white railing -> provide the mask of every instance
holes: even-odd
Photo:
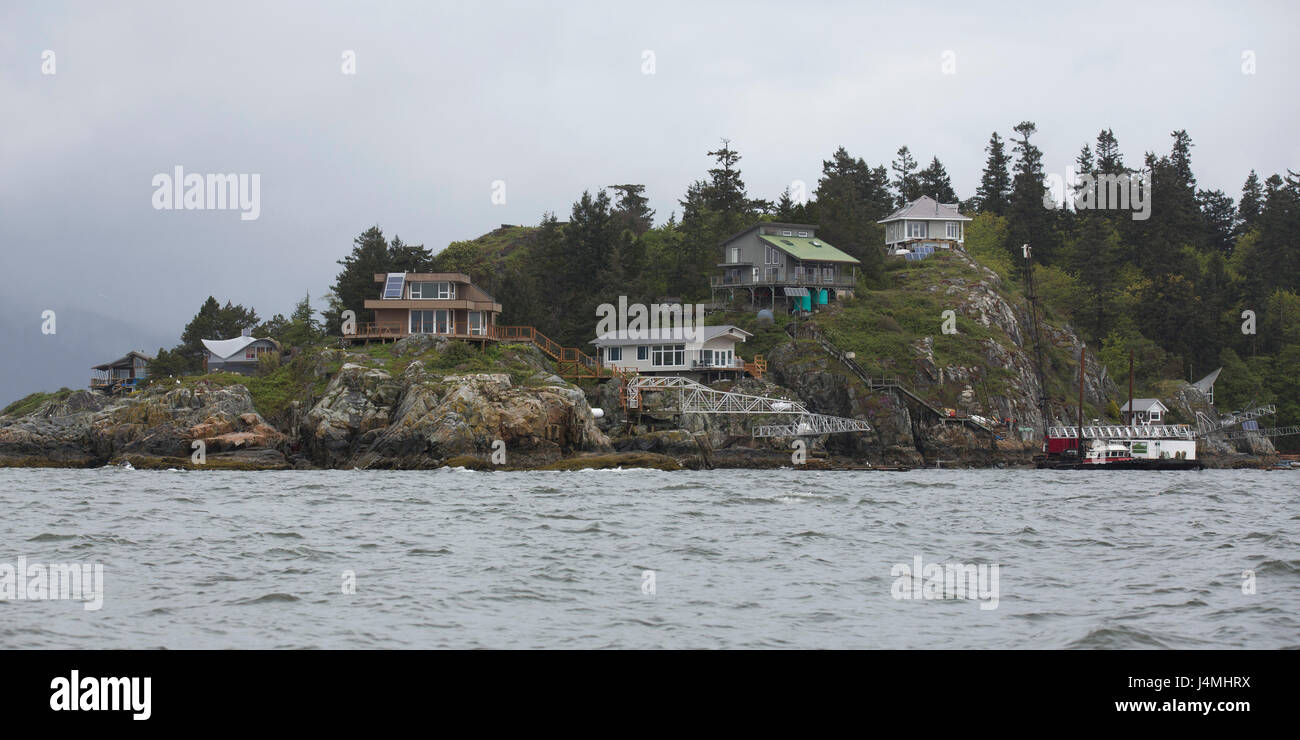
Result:
[[[1083,426],[1083,438],[1088,439],[1193,439],[1195,435],[1192,429],[1186,425],[1146,425],[1126,426],[1096,425],[1098,426]],[[1048,436],[1055,438],[1077,439],[1079,435],[1079,428],[1074,426],[1062,427],[1058,426],[1048,428]]]

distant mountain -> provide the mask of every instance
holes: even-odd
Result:
[[[168,336],[155,329],[148,329],[132,322],[93,311],[75,308],[56,309],[55,334],[42,334],[41,308],[0,306],[0,333],[9,338],[7,351],[0,354],[0,377],[4,382],[0,389],[0,407],[34,392],[56,390],[61,387],[82,388],[88,385],[92,366],[120,358],[132,349],[153,356],[160,347],[170,347],[178,341],[176,336]]]

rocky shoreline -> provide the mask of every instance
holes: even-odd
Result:
[[[768,469],[794,466],[792,438],[753,438],[749,427],[773,421],[729,415],[624,416],[614,382],[579,387],[553,374],[550,362],[529,344],[499,348],[488,372],[469,372],[453,362],[465,352],[443,338],[413,337],[376,351],[318,348],[296,358],[291,401],[264,418],[248,385],[236,376],[158,380],[139,393],[117,398],[87,390],[58,394],[23,415],[0,417],[0,467],[92,467],[127,464],[138,469],[269,470],[310,469],[430,469],[449,466],[478,470],[577,470],[594,468],[721,469]],[[1039,442],[1000,439],[920,414],[900,396],[871,391],[810,342],[789,341],[769,354],[769,377],[718,384],[722,388],[750,394],[797,398],[815,412],[868,420],[872,431],[806,438],[804,466],[817,470],[934,467],[1031,467]],[[1209,441],[1201,455],[1208,467],[1266,467],[1277,459],[1267,438],[1252,437],[1234,442]],[[1025,386],[1016,397],[988,399],[997,407],[1019,412],[1037,393],[1019,355],[997,345],[989,353],[1020,373]],[[970,368],[936,367],[918,347],[917,382],[965,384]],[[1185,386],[1168,402],[1185,419],[1210,405],[1192,386]],[[1115,390],[1109,378],[1089,376],[1090,392],[1103,396]]]

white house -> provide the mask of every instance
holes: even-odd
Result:
[[[280,346],[275,340],[267,338],[255,338],[251,336],[243,336],[224,340],[201,340],[205,348],[204,357],[204,372],[229,372],[250,375],[256,371],[260,356],[267,353],[280,351]]]
[[[1163,424],[1165,415],[1169,410],[1159,399],[1132,399],[1134,412],[1130,424]],[[1129,403],[1125,402],[1121,408],[1122,413],[1127,419],[1129,410]]]
[[[942,204],[928,196],[922,196],[877,222],[885,226],[885,244],[888,255],[926,255],[937,249],[964,249],[965,223],[973,219],[959,213],[957,204]]]
[[[753,335],[733,325],[719,325],[685,330],[681,327],[635,332],[611,332],[599,336],[590,342],[597,347],[597,358],[601,365],[635,370],[642,374],[725,371],[746,372],[745,363],[736,352],[736,344]]]

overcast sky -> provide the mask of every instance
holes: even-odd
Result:
[[[1238,194],[1246,174],[1300,169],[1296,134],[1299,12],[1295,3],[1026,3],[1022,4],[826,2],[289,3],[8,2],[0,3],[0,326],[8,335],[1,403],[36,389],[86,385],[89,365],[177,341],[180,330],[208,295],[255,307],[263,318],[288,311],[305,292],[321,297],[356,235],[371,225],[436,250],[508,223],[535,224],[548,209],[563,218],[581,191],[624,182],[644,183],[660,221],[667,219],[690,182],[703,176],[720,136],[733,140],[751,196],[775,199],[794,179],[815,187],[822,161],[841,145],[872,164],[887,163],[904,143],[923,164],[938,155],[962,198],[973,195],[990,131],[1007,136],[1020,120],[1036,121],[1049,172],[1061,172],[1103,126],[1113,129],[1129,162],[1140,163],[1144,150],[1168,151],[1170,131],[1186,127],[1194,141],[1193,166],[1202,187]],[[242,221],[238,211],[155,210],[153,176],[180,166],[188,173],[259,174],[260,216]],[[57,335],[40,333],[42,310],[57,311]],[[493,204],[493,181],[505,182],[505,204]],[[355,53],[355,74],[342,73],[347,50]],[[1253,52],[1254,74],[1242,74],[1244,52]]]

